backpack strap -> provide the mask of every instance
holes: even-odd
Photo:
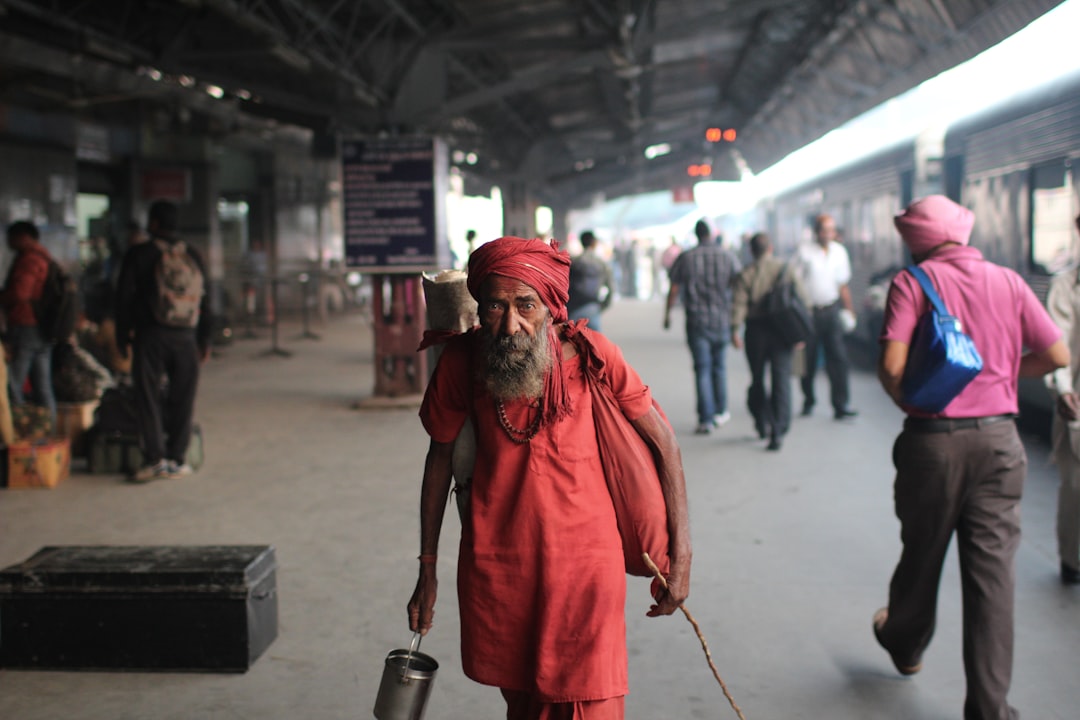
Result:
[[[939,315],[951,316],[942,300],[934,288],[932,283],[926,272],[915,264],[911,264],[905,269],[918,281],[927,297]]]

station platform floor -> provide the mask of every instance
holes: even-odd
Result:
[[[13,720],[370,719],[386,654],[409,643],[405,608],[416,579],[419,487],[427,440],[413,408],[355,410],[373,391],[373,329],[357,314],[318,327],[319,340],[301,339],[299,325],[284,325],[279,338],[292,357],[266,356],[270,339],[238,340],[205,365],[196,413],[205,435],[206,465],[191,478],[131,486],[118,477],[76,473],[54,490],[0,490],[0,568],[20,562],[45,545],[271,544],[277,549],[280,636],[246,674],[54,672],[0,670],[0,719]],[[871,636],[870,615],[886,602],[888,580],[900,552],[899,526],[893,514],[891,448],[902,419],[868,372],[853,376],[854,420],[838,422],[821,403],[815,416],[797,419],[781,453],[766,452],[744,406],[749,374],[742,354],[728,350],[731,422],[710,436],[694,436],[692,366],[678,315],[671,331],[663,331],[661,302],[623,300],[604,316],[604,328],[653,389],[678,432],[687,476],[694,547],[692,590],[686,605],[701,626],[720,674],[748,719],[947,720],[962,717],[963,696],[959,584],[955,550],[951,550],[941,584],[938,630],[919,675],[902,679]],[[1024,536],[1017,563],[1016,659],[1011,700],[1024,717],[1044,720],[1080,718],[1080,589],[1060,585],[1055,545],[1056,474],[1043,439],[1027,437],[1030,469],[1023,506]],[[626,717],[636,720],[676,720],[734,718],[685,617],[647,618],[648,581],[630,577],[627,606],[631,682]],[[427,720],[505,717],[499,691],[473,683],[461,673],[454,569],[459,525],[451,510],[445,520],[439,564],[441,584],[434,628],[420,648],[441,662],[428,707]],[[827,397],[826,379],[819,375],[819,397]]]

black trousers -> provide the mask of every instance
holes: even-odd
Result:
[[[199,354],[194,330],[177,328],[147,327],[136,331],[132,369],[136,403],[140,426],[140,443],[147,464],[153,464],[163,459],[184,462],[192,431],[194,404],[200,367]],[[162,392],[163,380],[167,380],[167,388]]]
[[[783,436],[789,430],[791,418],[791,394],[792,348],[781,341],[766,322],[751,318],[746,321],[745,348],[751,375],[751,384],[748,391],[747,404],[759,433],[764,436],[772,434]],[[766,373],[767,369],[769,377],[768,388],[766,384]]]
[[[806,371],[802,379],[802,387],[805,406],[813,406],[816,402],[814,383],[817,369],[819,348],[823,350],[825,369],[830,385],[830,400],[835,412],[848,409],[850,397],[849,380],[849,363],[844,342],[844,333],[839,318],[839,312],[843,306],[839,301],[832,305],[813,309],[814,334],[805,344]]]

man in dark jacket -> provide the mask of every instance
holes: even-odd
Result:
[[[116,297],[117,346],[125,356],[129,346],[134,348],[132,374],[140,426],[140,441],[146,463],[129,478],[134,482],[188,476],[193,470],[185,461],[191,433],[200,362],[207,358],[209,351],[210,322],[205,266],[199,253],[177,238],[177,207],[170,202],[158,201],[150,206],[147,230],[151,241],[128,247],[119,276]],[[167,377],[167,389],[162,393],[162,377]]]
[[[52,257],[39,241],[39,233],[36,226],[26,221],[11,223],[7,230],[7,242],[10,249],[17,253],[12,263],[0,300],[7,316],[7,334],[5,340],[10,357],[9,374],[9,387],[13,405],[24,404],[23,387],[29,375],[35,402],[47,408],[54,423],[56,419],[56,403],[52,385],[51,368],[53,343],[41,334],[33,304],[41,298]]]

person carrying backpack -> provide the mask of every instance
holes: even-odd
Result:
[[[133,347],[132,373],[140,431],[140,442],[145,464],[131,476],[130,481],[143,483],[156,479],[181,477],[191,474],[192,468],[184,461],[191,437],[194,407],[200,365],[209,355],[210,321],[205,266],[199,253],[177,237],[177,206],[171,202],[157,201],[151,205],[148,216],[149,241],[129,247],[123,259],[117,286],[115,311],[117,347],[124,356]],[[167,390],[162,394],[162,377],[167,377]]]
[[[567,307],[570,320],[587,319],[590,330],[601,331],[600,314],[610,306],[614,296],[614,283],[610,266],[597,255],[595,248],[596,238],[593,232],[587,230],[581,234],[580,241],[583,247],[583,252],[572,260],[570,272],[569,299]]]
[[[35,403],[47,408],[54,425],[56,418],[56,404],[51,375],[52,352],[55,339],[46,337],[39,326],[37,304],[41,299],[50,267],[55,261],[41,244],[38,228],[29,221],[17,221],[7,227],[7,244],[16,255],[11,265],[3,290],[0,294],[0,303],[6,312],[7,330],[5,341],[9,361],[8,385],[13,405],[22,405],[25,401],[23,390],[26,380],[30,377]]]

